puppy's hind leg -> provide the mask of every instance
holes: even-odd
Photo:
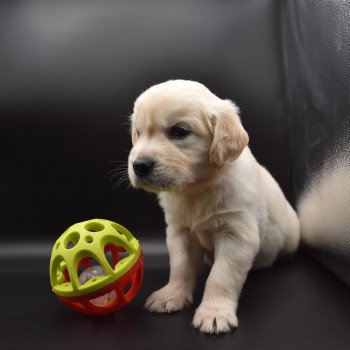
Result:
[[[184,231],[174,226],[168,226],[167,231],[167,244],[169,252],[170,262],[170,276],[168,284],[159,290],[155,292],[146,300],[145,307],[148,311],[158,313],[173,312],[178,311],[192,304],[193,300],[193,293],[196,283],[197,272],[203,261],[203,251],[198,241],[194,238],[190,232]]]
[[[299,221],[295,212],[288,204],[287,213],[281,216],[280,220],[261,229],[260,250],[254,261],[253,268],[265,268],[271,266],[277,258],[294,253],[298,247],[300,234],[299,225]]]

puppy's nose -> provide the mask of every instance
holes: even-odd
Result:
[[[139,158],[135,160],[133,164],[133,168],[135,173],[138,177],[144,177],[150,174],[154,167],[155,162],[151,159],[149,158]]]

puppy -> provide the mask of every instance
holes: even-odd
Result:
[[[151,87],[137,98],[131,120],[131,130],[133,146],[128,159],[128,174],[133,187],[156,193],[165,214],[167,242],[170,259],[170,277],[167,285],[154,293],[147,299],[145,306],[149,311],[158,313],[178,311],[192,303],[197,271],[201,266],[204,251],[212,253],[214,262],[207,280],[202,301],[195,313],[193,326],[206,333],[218,333],[227,332],[238,325],[236,312],[239,295],[251,266],[266,267],[271,265],[280,254],[288,254],[297,250],[299,239],[299,222],[296,214],[285,198],[277,183],[265,168],[258,164],[248,146],[248,135],[240,121],[237,106],[229,100],[221,100],[200,83],[182,80],[172,80]]]

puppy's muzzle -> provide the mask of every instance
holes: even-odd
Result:
[[[140,178],[144,178],[152,174],[155,164],[155,163],[152,159],[148,158],[139,158],[134,161],[133,166],[134,173]]]

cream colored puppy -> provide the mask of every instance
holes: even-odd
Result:
[[[238,324],[236,313],[238,298],[248,272],[252,266],[263,267],[271,265],[280,254],[291,253],[297,249],[299,238],[299,222],[295,212],[285,198],[279,186],[267,170],[258,164],[248,147],[248,136],[240,121],[237,107],[231,101],[218,98],[200,83],[181,80],[172,80],[152,87],[140,95],[136,100],[132,117],[132,137],[133,147],[129,156],[129,178],[134,187],[157,193],[164,212],[167,225],[167,243],[170,259],[170,277],[167,285],[154,293],[147,299],[145,306],[149,311],[158,313],[178,311],[192,303],[193,293],[196,282],[196,274],[203,260],[203,252],[212,252],[214,262],[206,284],[202,302],[194,314],[193,325],[206,333],[227,332]]]

